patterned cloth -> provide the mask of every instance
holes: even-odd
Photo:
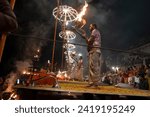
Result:
[[[93,44],[93,46],[95,46],[100,47],[101,43],[101,39],[100,32],[96,29],[94,29],[91,34],[91,35],[95,37]]]
[[[94,85],[98,85],[98,81],[100,81],[100,59],[101,53],[100,49],[101,41],[100,32],[96,29],[94,29],[91,34],[91,36],[95,37],[94,38],[93,47],[90,49],[89,54],[89,81],[91,81]]]
[[[84,80],[83,79],[83,60],[81,58],[78,62],[77,67],[77,75],[76,73],[77,77],[76,78],[80,81]]]
[[[89,81],[90,81],[94,82],[92,83],[96,85],[100,79],[100,55],[101,53],[94,51],[92,52],[91,50],[89,53]]]

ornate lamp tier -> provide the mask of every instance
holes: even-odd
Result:
[[[66,39],[64,40],[68,40],[75,39],[76,38],[76,34],[73,32],[69,30],[65,30],[67,31],[61,31],[59,34],[60,37]]]
[[[71,22],[75,20],[76,20],[77,16],[78,16],[78,12],[76,10],[69,6],[65,5],[62,5],[53,9],[53,16],[59,20],[63,22],[66,21],[67,22]],[[58,12],[58,16],[57,14]]]

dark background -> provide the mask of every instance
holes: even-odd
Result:
[[[31,61],[37,49],[41,49],[40,60],[40,66],[45,65],[48,59],[52,60],[51,59],[52,53],[52,49],[54,33],[54,26],[55,20],[52,14],[53,9],[56,7],[56,0],[16,0],[15,8],[14,11],[17,17],[18,22],[19,26],[18,30],[8,35],[3,55],[2,61],[0,64],[0,76],[4,76],[11,72],[16,70],[16,61]],[[102,36],[102,47],[122,50],[126,50],[132,48],[137,47],[150,41],[150,12],[149,14],[150,8],[149,6],[150,2],[149,0],[88,0],[89,6],[87,12],[85,16],[87,23],[84,29],[88,32],[88,27],[90,23],[95,23],[97,24]],[[61,0],[61,3],[68,5],[74,8],[79,12],[84,4],[84,0]],[[56,45],[55,60],[60,66],[61,62],[61,57],[62,43],[57,42]],[[61,29],[60,25],[58,23],[57,38],[58,41],[62,41],[58,35]],[[78,43],[85,44],[85,41],[81,39],[78,39],[74,42]],[[13,35],[18,34],[20,35]]]

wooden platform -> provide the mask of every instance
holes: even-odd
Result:
[[[59,84],[60,88],[52,88],[52,86],[50,85],[41,85],[29,86],[17,85],[14,87],[17,91],[19,94],[21,98],[19,99],[118,99],[150,99],[150,91],[135,89],[124,88],[120,88],[113,86],[98,86],[98,88],[91,87],[89,88],[85,87],[87,86],[87,82],[83,82],[67,81],[60,81]]]

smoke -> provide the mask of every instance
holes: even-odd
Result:
[[[21,73],[26,70],[28,70],[28,69],[32,63],[32,61],[28,60],[24,61],[17,61],[16,64],[17,72],[12,72],[9,74],[7,76],[5,80],[4,86],[5,90],[5,92],[12,92],[14,90],[13,86],[15,85],[16,81],[18,78],[20,73]]]
[[[33,4],[37,7],[37,12],[42,16],[44,17],[42,18],[50,18],[52,13],[51,9],[52,11],[52,7],[53,9],[55,4],[56,4],[56,0],[55,3],[53,0],[53,4],[51,4],[51,0],[33,0]]]
[[[100,28],[102,24],[103,25],[107,24],[109,16],[113,13],[111,11],[109,8],[108,10],[104,9],[102,4],[98,4],[96,7],[91,5],[90,4],[89,8],[87,12],[88,18],[89,20],[88,21],[89,23],[93,22],[96,23]]]
[[[116,0],[85,0],[88,2],[89,6],[85,16],[87,23],[84,28],[85,28],[86,32],[90,23],[95,23],[97,24],[102,36],[102,47],[105,47],[119,49],[124,49],[128,48],[135,42],[143,37],[143,33],[145,33],[149,34],[149,17],[145,18],[145,12],[147,17],[148,16],[149,16],[148,10],[149,6],[148,7],[148,2],[144,2],[147,0],[139,1],[141,0],[134,1],[128,0],[124,1]],[[19,14],[22,15],[21,17],[23,21],[22,22],[27,24],[26,28],[22,28],[29,34],[27,35],[31,35],[42,38],[44,39],[40,39],[30,38],[26,39],[24,50],[25,51],[23,55],[26,58],[31,58],[36,50],[45,46],[49,46],[47,42],[49,41],[44,38],[50,38],[50,34],[51,35],[53,36],[54,18],[52,14],[53,9],[57,6],[57,1],[55,0],[29,0],[31,1],[22,0],[23,7]],[[79,12],[84,4],[84,0],[60,0],[63,5],[65,4],[70,6],[77,10]],[[75,40],[74,42],[77,43],[85,44],[85,41],[81,39],[82,38],[78,36]],[[80,53],[85,53],[85,58],[86,56],[86,52],[85,47],[78,47],[77,51]]]
[[[21,73],[25,70],[29,70],[27,69],[32,65],[32,61],[31,60],[28,60],[24,61],[17,61],[16,63],[16,67],[18,72]]]
[[[50,33],[49,30],[49,28],[46,24],[40,23],[38,21],[36,22],[30,22],[29,24],[29,28],[30,30],[29,35],[31,35],[35,37],[39,37],[37,38],[28,38],[28,41],[26,42],[25,55],[27,57],[28,57],[32,58],[34,55],[34,53],[38,50],[36,49],[41,49],[43,47],[47,45],[48,39],[47,35]]]
[[[18,11],[21,19],[22,21],[23,19],[26,24],[26,25],[22,27],[20,27],[20,29],[22,28],[22,32],[25,32],[26,34],[31,36],[31,39],[30,37],[26,39],[23,49],[24,51],[22,54],[22,55],[24,58],[25,59],[31,59],[34,55],[34,54],[37,49],[41,49],[42,47],[47,46],[48,42],[49,39],[50,41],[50,37],[53,36],[53,31],[50,31],[53,29],[54,25],[54,19],[52,13],[52,9],[54,8],[54,4],[56,3],[51,4],[51,0],[36,0],[24,1],[24,0],[22,1],[23,9],[20,10],[22,11]],[[39,38],[34,38],[34,37],[38,37]]]
[[[29,1],[22,1],[25,2],[23,7],[24,8],[22,12],[25,14],[27,14],[27,17],[25,18],[27,23],[27,33],[32,36],[41,38],[42,39],[32,38],[28,38],[25,45],[24,49],[24,53],[22,54],[24,57],[24,59],[31,59],[34,55],[35,51],[38,49],[40,49],[45,46],[48,46],[48,40],[45,39],[48,38],[52,35],[53,37],[53,31],[50,30],[54,30],[54,24],[55,20],[52,14],[53,9],[56,7],[57,7],[57,1],[53,2],[53,5],[51,2],[53,1],[49,0],[31,0]],[[83,6],[85,1],[83,0],[64,0],[59,2],[64,5],[65,4],[70,6],[76,9],[81,10],[81,9],[79,8]],[[90,2],[93,0],[89,0],[86,2]],[[21,12],[20,14],[22,14]],[[59,27],[59,24],[58,25]],[[78,41],[77,42],[78,44]]]
[[[6,92],[12,92],[13,91],[13,87],[15,83],[17,78],[17,74],[13,72],[11,72],[7,77],[5,81],[4,87],[6,84],[7,87],[5,91]]]
[[[85,1],[88,3],[92,2],[94,0],[78,0],[78,2],[83,4]]]
[[[141,37],[147,32],[149,32],[147,29],[149,25],[149,23],[146,23],[149,18],[149,16],[147,13],[148,11],[148,1],[144,0],[144,1],[137,0],[136,2],[134,1],[130,2],[129,0],[124,1],[114,0],[94,0],[90,2],[89,1],[89,5],[88,10],[86,16],[87,23],[86,28],[88,28],[88,25],[91,23],[96,23],[101,32],[102,38],[102,46],[105,47],[119,49],[126,49],[134,45],[135,41],[141,43],[138,41],[141,41]],[[146,16],[148,15],[148,18],[144,17],[144,13]],[[81,1],[83,0],[78,0]]]

